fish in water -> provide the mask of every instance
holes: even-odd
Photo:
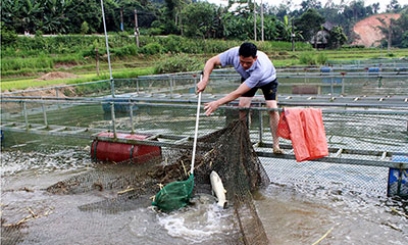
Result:
[[[224,187],[221,179],[218,174],[214,171],[212,171],[210,175],[210,179],[213,193],[217,198],[217,205],[223,208],[226,208],[228,203],[227,204],[226,195],[226,191]]]

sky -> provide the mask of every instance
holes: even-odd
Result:
[[[365,6],[367,6],[371,5],[375,3],[380,3],[380,11],[378,12],[382,12],[386,9],[386,5],[387,5],[392,1],[390,0],[364,0]],[[282,3],[284,3],[288,1],[286,0],[262,0],[265,3],[268,3],[268,5],[273,6],[278,6]],[[207,0],[208,2],[218,4],[226,5],[229,2],[226,0]],[[293,0],[291,1],[295,4],[293,5],[300,5],[300,3],[304,0]],[[316,0],[321,2],[323,7],[328,1],[329,0],[327,0]],[[332,2],[336,4],[340,4],[341,0],[331,0]],[[406,0],[398,0],[398,1],[402,6],[403,4],[402,3]],[[347,3],[348,2],[354,1],[352,0],[343,0]],[[259,5],[261,1],[261,0],[255,0]]]

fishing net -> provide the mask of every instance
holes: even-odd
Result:
[[[194,174],[191,174],[187,180],[182,181],[178,181],[170,183],[164,187],[154,196],[153,200],[152,205],[159,207],[163,211],[172,211],[181,208],[185,206],[189,203],[194,187]]]
[[[256,154],[250,141],[248,130],[244,121],[237,120],[230,123],[224,128],[199,138],[197,142],[197,154],[194,172],[194,187],[192,195],[211,194],[210,174],[214,169],[221,178],[226,191],[226,197],[228,201],[228,209],[233,209],[240,232],[231,240],[223,244],[269,244],[262,222],[258,216],[252,193],[269,184],[269,179]],[[79,206],[81,211],[92,211],[96,210],[108,213],[113,213],[133,209],[137,207],[147,207],[151,205],[153,196],[165,185],[177,181],[185,181],[193,175],[190,175],[191,157],[190,143],[184,143],[178,147],[162,148],[162,159],[153,158],[154,160],[141,164],[136,164],[132,161],[112,164],[96,164],[95,168],[85,173],[57,183],[47,188],[47,192],[54,195],[70,195],[91,192],[109,191],[110,195],[103,200],[94,202]]]

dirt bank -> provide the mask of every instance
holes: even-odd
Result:
[[[386,26],[388,26],[390,22],[390,19],[398,19],[400,16],[400,14],[394,14],[389,13],[383,14],[374,15],[360,21],[354,26],[353,30],[357,36],[353,43],[355,45],[363,45],[366,47],[375,47],[379,45],[384,36],[379,27],[384,26],[384,21]]]

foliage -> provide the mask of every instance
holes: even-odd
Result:
[[[316,63],[315,58],[313,54],[309,52],[305,52],[300,55],[299,60],[300,64],[309,65],[315,65]]]
[[[201,60],[196,58],[190,57],[188,55],[184,54],[180,54],[163,59],[161,59],[155,66],[155,73],[169,73],[180,72],[195,71],[203,69],[203,64],[205,63]]]
[[[407,31],[403,33],[402,37],[401,48],[408,48],[408,31]]]
[[[27,76],[38,77],[40,73],[55,71],[67,71],[76,72],[80,70],[86,73],[95,71],[96,47],[98,52],[101,69],[108,67],[105,37],[100,35],[59,35],[47,37],[39,35],[34,37],[18,36],[12,45],[2,45],[1,69],[2,81],[16,79]],[[174,35],[161,37],[155,36],[140,36],[140,49],[135,44],[134,37],[122,32],[109,34],[109,47],[112,64],[120,66],[140,68],[153,65],[153,59],[156,70],[150,72],[166,72],[187,71],[201,69],[206,59],[231,47],[240,45],[243,40],[233,40],[190,38]],[[320,51],[316,53],[311,52],[313,49],[310,43],[295,42],[296,52],[292,52],[291,42],[275,41],[255,42],[259,49],[267,53],[276,65],[321,64],[327,63],[328,58],[333,59],[333,54],[329,55],[325,52]],[[350,46],[344,45],[339,53],[339,58],[361,59],[375,57],[385,57],[381,50],[376,53],[361,46]],[[400,57],[404,50],[399,51],[393,50],[394,57]],[[108,73],[94,79],[99,80],[104,76],[108,79]],[[120,72],[124,76],[131,76],[132,74]],[[160,62],[155,62],[156,57],[160,55]],[[114,67],[114,71],[119,68]]]
[[[218,16],[214,4],[210,4],[206,2],[199,2],[195,4],[190,4],[185,7],[181,13],[183,26],[183,34],[187,37],[215,38],[217,37],[217,29],[220,24],[220,16]]]
[[[2,22],[0,23],[1,35],[1,47],[2,53],[6,46],[7,47],[14,47],[17,40],[17,35],[14,30],[13,30],[9,28]]]
[[[312,37],[316,36],[315,34],[320,30],[322,25],[325,21],[324,17],[323,17],[314,9],[308,9],[304,14],[295,20],[295,24],[300,32],[301,32],[303,36],[306,41],[311,41]]]
[[[315,53],[317,52],[305,52],[300,55],[299,60],[300,63],[306,65],[323,65],[327,63],[328,59],[327,55],[325,53],[321,52]]]
[[[144,54],[150,55],[157,54],[161,54],[163,51],[163,46],[158,43],[149,43],[141,48],[140,52]]]
[[[81,25],[81,26],[80,30],[81,34],[87,34],[89,31],[89,26],[87,22],[85,20]]]
[[[243,18],[236,16],[232,13],[226,13],[222,18],[224,25],[224,36],[228,37],[232,37],[235,39],[244,40],[248,40],[250,36],[253,37],[253,17]]]
[[[408,40],[405,39],[408,35],[408,13],[404,13],[400,15],[400,18],[396,19],[390,19],[390,24],[388,25],[385,21],[384,19],[377,19],[384,25],[378,27],[381,31],[385,37],[382,41],[382,47],[387,47],[408,48],[407,44]]]
[[[196,37],[208,39],[247,40],[260,39],[260,33],[264,32],[264,40],[291,41],[291,34],[295,33],[295,41],[309,41],[319,31],[323,20],[342,28],[343,32],[347,37],[346,42],[353,43],[353,27],[356,22],[379,12],[379,3],[366,6],[363,0],[347,2],[342,1],[338,4],[329,2],[323,6],[319,1],[307,0],[296,6],[291,1],[273,8],[263,3],[264,12],[262,29],[260,11],[261,5],[255,1],[230,0],[227,7],[211,4],[205,1],[169,0],[103,0],[103,14],[100,0],[67,0],[63,1],[53,0],[3,0],[1,6],[1,21],[9,28],[20,34],[27,32],[31,34],[54,34],[104,33],[104,23],[108,32],[122,32],[134,33],[137,27],[142,35],[181,35],[185,37]],[[403,33],[397,27],[392,30],[393,37],[392,47],[405,47]],[[397,13],[406,14],[406,5],[402,6],[397,0],[392,0],[387,7],[387,11]],[[337,36],[333,42],[333,47],[338,47],[339,41],[345,39]],[[396,22],[399,27],[404,27],[407,25]],[[106,18],[103,24],[102,15]],[[255,29],[258,37],[255,39]],[[383,42],[387,46],[387,39]]]
[[[133,44],[132,45],[128,45],[121,47],[112,49],[111,51],[113,55],[114,55],[117,57],[122,57],[133,56],[137,55],[139,51],[138,48]],[[146,49],[150,49],[149,48],[143,49],[149,45],[143,47],[140,51],[143,52],[147,52]],[[149,54],[155,54],[156,51],[154,50],[150,50],[151,53],[146,53]],[[161,50],[157,50],[158,54],[160,51]]]
[[[257,14],[255,18],[253,12],[254,5],[252,4],[248,5],[246,2],[240,4],[233,12],[231,9],[227,12],[223,13],[222,17],[223,31],[223,35],[226,39],[233,40],[255,40],[255,29],[257,34],[257,38],[259,41],[262,32],[261,17]],[[274,15],[264,15],[263,22],[264,40],[277,40],[279,36],[280,30],[280,26],[279,22]],[[253,23],[256,21],[256,29]]]
[[[10,71],[15,71],[27,69],[43,69],[41,70],[49,69],[53,68],[53,60],[44,55],[39,55],[39,57],[35,58],[24,59],[20,58],[12,58],[2,59],[1,69],[2,73],[2,75],[6,75],[5,72]]]
[[[330,32],[330,36],[328,40],[328,46],[333,49],[335,49],[339,48],[344,44],[346,43],[347,39],[346,35],[344,34],[343,29],[339,26],[335,26]]]
[[[319,52],[316,58],[316,63],[320,65],[323,65],[327,63],[328,59],[327,55],[325,53]]]

